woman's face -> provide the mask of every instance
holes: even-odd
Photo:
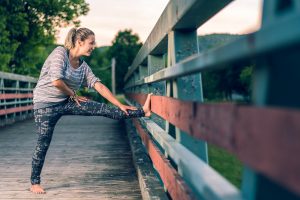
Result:
[[[83,41],[81,41],[79,42],[81,54],[86,56],[90,56],[96,45],[95,40],[95,36],[93,35],[89,35],[91,36],[87,36],[89,37]]]

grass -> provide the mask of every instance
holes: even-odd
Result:
[[[209,162],[210,166],[216,170],[218,172],[230,182],[238,188],[241,188],[242,176],[243,165],[242,164],[235,156],[225,150],[214,145],[209,144],[208,147]],[[243,101],[232,101],[217,99],[213,99],[215,100],[209,99],[211,100],[206,100],[206,103],[220,103],[224,102],[237,103],[247,104],[247,102]]]
[[[236,157],[224,150],[220,148],[213,145],[208,145],[209,164],[212,167],[228,180],[230,182],[238,188],[240,188],[241,184],[242,174],[242,168],[243,170],[242,164]]]

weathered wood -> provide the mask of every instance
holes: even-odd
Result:
[[[8,93],[6,94],[0,94],[0,100],[5,99],[10,99],[25,98],[33,98],[33,94],[31,93],[22,93],[16,94]]]
[[[29,105],[29,106],[18,107],[5,109],[0,109],[0,115],[4,115],[14,113],[25,111],[31,110],[33,109],[33,105]]]
[[[153,164],[145,149],[141,140],[134,127],[131,120],[126,120],[126,129],[130,144],[133,157],[133,161],[137,172],[138,178],[143,200],[168,200],[168,198],[163,187],[155,169],[153,168]]]
[[[190,189],[182,179],[177,172],[172,166],[169,160],[165,158],[165,157],[159,150],[147,134],[142,128],[139,123],[135,118],[133,121],[141,138],[156,169],[160,175],[160,176],[172,199],[177,200],[185,200],[194,199],[194,197]]]
[[[142,64],[149,54],[154,54],[152,55],[161,54],[166,52],[167,44],[166,46],[167,34],[171,31],[177,29],[197,29],[201,25],[207,20],[213,16],[233,0],[221,0],[223,1],[213,0],[208,1],[202,0],[189,0],[187,1],[170,1],[150,34],[134,60],[131,67],[125,77],[125,80]]]
[[[15,74],[3,72],[0,72],[0,115],[1,117],[0,122],[0,126],[11,124],[17,121],[32,117],[32,111],[33,107],[32,104],[32,100],[33,94],[32,93],[34,84],[37,82],[37,79],[32,77]]]
[[[167,57],[166,55],[160,55],[153,56],[155,55],[149,55],[147,59],[148,63],[148,75],[149,75],[162,69],[165,68]],[[162,96],[166,94],[166,81],[164,81],[160,82],[151,84],[148,84],[149,89],[148,93],[152,93],[155,95],[157,95]],[[151,117],[150,118],[162,127],[166,127],[166,123],[165,120],[162,119],[156,115],[151,115]],[[131,91],[127,91],[125,92],[129,92]]]
[[[182,31],[177,30],[173,31],[168,34],[168,69],[172,69],[173,66],[178,63],[192,55],[197,55],[199,52],[197,31],[195,27],[195,29],[186,30]],[[203,102],[202,82],[201,73],[196,73],[191,75],[174,79],[167,80],[167,92],[165,96],[171,97],[182,100],[196,101]],[[185,132],[175,127],[175,132],[176,140],[182,144],[199,157],[203,160],[208,163],[208,159],[207,144],[205,141],[197,140]],[[166,130],[170,133],[170,126],[167,122]],[[181,165],[179,163],[178,168],[180,171]]]
[[[167,154],[177,166],[181,164],[181,168],[177,170],[179,174],[193,190],[194,194],[197,195],[198,199],[213,200],[240,200],[244,199],[238,189],[234,186],[217,172],[201,159],[191,152],[188,148],[183,145],[179,143],[164,130],[152,121],[147,119],[141,119],[142,124],[144,124],[154,140],[164,149],[165,154]]]
[[[22,105],[26,104],[29,105],[27,104],[32,104],[33,103],[32,99],[30,100],[20,100],[16,99],[15,101],[5,102],[2,103],[1,101],[0,106],[4,106],[15,105],[19,105],[24,104]]]
[[[1,90],[6,91],[25,91],[26,92],[27,91],[32,92],[33,90],[33,88],[16,88],[14,87],[10,88],[6,87],[2,87]]]
[[[36,83],[37,81],[37,79],[29,76],[20,75],[11,73],[4,72],[0,72],[0,78],[9,80],[13,80],[20,81],[29,82]]]
[[[114,199],[132,199],[141,200],[141,195],[135,170],[133,166],[130,148],[127,139],[123,126],[117,121],[101,117],[64,116],[58,123],[54,133],[52,142],[48,152],[44,168],[42,174],[42,184],[47,191],[47,195],[37,195],[33,194],[28,191],[30,184],[29,180],[31,168],[31,158],[36,140],[35,136],[36,130],[33,120],[29,120],[17,123],[12,126],[5,127],[0,129],[0,156],[1,160],[0,167],[0,199],[58,199],[62,200],[69,199],[105,200]]]
[[[260,57],[253,68],[252,95],[252,104],[256,106],[265,107],[275,106],[296,109],[300,109],[300,94],[293,91],[297,90],[300,83],[300,78],[299,57],[300,53],[299,46],[300,45],[299,28],[297,25],[291,26],[293,22],[298,23],[300,18],[300,5],[298,0],[274,0],[272,1],[263,1],[262,31],[267,30],[271,27],[279,29],[275,32],[276,37],[270,34],[261,39],[265,40],[264,44],[270,44],[272,40],[281,42],[284,41],[278,50],[272,45],[273,51],[268,51],[269,55]],[[294,173],[299,167],[291,156],[294,152],[298,152],[299,149],[292,150],[297,140],[294,136],[293,132],[298,130],[298,136],[300,128],[293,126],[288,126],[292,123],[299,123],[293,117],[290,119],[283,118],[276,113],[272,115],[257,115],[255,120],[251,120],[252,129],[259,129],[262,134],[260,140],[265,141],[266,148],[262,149],[260,145],[255,147],[250,154],[248,144],[256,143],[258,138],[251,135],[256,131],[245,130],[243,135],[239,135],[245,140],[252,140],[248,143],[244,142],[244,146],[240,153],[243,154],[247,150],[247,157],[256,155],[258,159],[257,162],[262,162],[259,169],[254,169],[245,162],[245,166],[242,181],[242,193],[248,200],[265,199],[299,199],[300,191],[299,183],[293,181],[299,178],[298,173]],[[281,185],[269,179],[268,172],[265,174],[260,173],[261,168],[271,168],[272,162],[265,162],[261,159],[267,156],[275,161],[274,163],[285,162],[286,166],[281,165],[282,169],[277,169],[277,173],[281,173],[283,178]],[[290,192],[291,183],[298,188],[298,196]],[[260,119],[263,125],[257,126],[258,124],[252,122]],[[276,145],[281,152],[278,156],[277,151],[272,151]],[[278,120],[282,126],[286,122],[285,131],[284,126],[278,127]],[[249,117],[255,117],[252,110]],[[272,117],[272,120],[269,119],[265,120],[264,117]],[[292,159],[282,159],[282,157],[290,158]],[[292,35],[298,30],[298,34]],[[275,141],[272,139],[275,134]],[[274,169],[269,173],[274,173]],[[288,179],[290,183],[286,183]],[[243,123],[248,123],[244,120]],[[285,122],[279,120],[286,120]],[[266,129],[265,127],[272,127]]]
[[[300,45],[300,26],[298,25],[300,17],[300,13],[299,15],[293,17],[288,21],[286,20],[277,22],[276,26],[270,26],[252,34],[242,36],[238,40],[234,41],[214,50],[198,55],[193,56],[175,65],[171,68],[166,68],[154,73],[134,84],[129,84],[125,86],[128,88],[147,83],[151,83],[170,79],[208,70],[216,70],[229,67],[233,64],[256,57],[276,52],[280,49],[284,49],[293,45]],[[272,38],[267,36],[272,35]]]
[[[291,190],[300,194],[300,159],[292,159],[288,156],[294,152],[300,152],[300,112],[286,109],[272,108],[262,108],[230,104],[203,104],[195,102],[182,101],[171,98],[158,96],[152,96],[152,101],[151,103],[152,111],[171,123],[195,137],[218,145],[232,152],[238,156],[240,160],[279,183],[284,185]],[[131,97],[139,101],[145,98],[145,95],[132,94]]]

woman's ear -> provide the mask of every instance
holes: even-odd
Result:
[[[77,46],[82,46],[83,45],[83,41],[79,40],[78,40],[75,42],[79,45]]]

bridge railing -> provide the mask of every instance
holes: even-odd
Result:
[[[33,108],[32,101],[33,93],[33,88],[38,80],[32,77],[19,75],[5,72],[0,72],[0,127],[5,125],[10,124],[16,121],[25,119],[33,116],[32,110]]]
[[[221,47],[200,54],[198,50],[197,37],[197,28],[232,1],[228,0],[190,0],[188,1],[170,1],[150,34],[131,65],[125,78],[126,83],[125,88],[127,100],[132,103],[138,102],[142,104],[146,97],[146,93],[153,92],[151,107],[154,114],[148,119],[133,120],[133,124],[139,134],[164,186],[172,199],[251,199],[298,199],[300,195],[300,160],[296,156],[300,149],[300,94],[299,90],[300,82],[300,63],[299,59],[300,51],[300,0],[264,0],[261,30],[242,36],[238,39]],[[254,64],[252,95],[251,105],[243,105],[231,103],[219,103],[210,104],[203,102],[201,72],[221,69],[248,64]],[[207,151],[207,142],[223,148],[235,154],[242,162],[244,166],[241,188],[237,188],[209,166],[209,157]]]

